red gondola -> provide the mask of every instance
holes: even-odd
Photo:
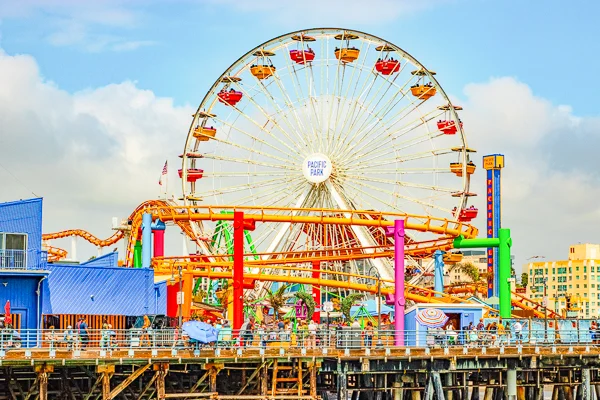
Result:
[[[224,89],[218,93],[218,97],[220,102],[231,106],[235,106],[242,98],[243,96],[242,92],[231,89],[228,91]]]
[[[438,129],[444,134],[447,135],[453,135],[457,133],[457,127],[454,121],[442,120],[441,120],[437,122]],[[459,123],[462,129],[463,125],[462,121],[461,120]]]
[[[469,222],[473,219],[477,217],[478,213],[478,209],[473,206],[468,207],[470,208],[465,208],[461,209],[459,214],[458,217],[458,221],[463,222]],[[453,213],[456,217],[456,207],[453,211]]]
[[[400,70],[400,61],[393,59],[381,59],[376,62],[375,67],[377,71],[383,75],[390,75]]]
[[[308,50],[290,50],[290,58],[295,62],[302,65],[306,62],[310,62],[314,60],[315,56],[314,50],[310,49]]]
[[[187,172],[187,182],[196,182],[196,180],[202,178],[203,176],[203,172],[205,172],[201,169],[188,169]],[[183,170],[179,168],[178,173],[180,178],[182,178],[183,174]]]

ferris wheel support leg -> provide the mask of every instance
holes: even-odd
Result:
[[[395,255],[394,260],[395,282],[395,299],[394,306],[395,316],[394,320],[396,333],[395,338],[395,346],[404,346],[404,329],[405,325],[404,321],[405,311],[405,305],[406,301],[405,296],[405,267],[404,263],[405,259],[404,254],[404,239],[405,233],[404,224],[404,220],[395,220],[394,225],[394,231]]]
[[[441,297],[444,289],[444,267],[443,256],[444,252],[440,250],[436,250],[434,253],[434,260],[435,264],[434,269],[434,291],[437,292],[434,297]]]
[[[234,230],[233,249],[233,256],[234,260],[233,271],[233,328],[234,332],[240,329],[243,323],[243,291],[244,261],[243,257],[244,251],[244,213],[239,211],[234,211],[234,221],[233,226]]]
[[[313,315],[312,319],[315,323],[320,324],[321,295],[320,286],[316,283],[312,285],[312,295],[314,298],[316,304],[316,310]],[[312,266],[313,269],[312,274],[312,278],[316,280],[320,279],[320,265],[321,265],[320,261],[313,261]]]

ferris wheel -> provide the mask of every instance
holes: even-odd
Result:
[[[218,78],[206,94],[193,117],[185,145],[180,173],[185,205],[196,205],[275,207],[281,215],[303,213],[302,209],[329,209],[332,215],[344,215],[344,210],[388,211],[439,217],[468,222],[478,212],[468,205],[470,176],[475,170],[459,116],[460,107],[453,105],[435,77],[435,72],[427,68],[406,52],[388,41],[366,33],[344,29],[322,28],[290,33],[270,40],[243,55]],[[366,248],[379,245],[388,240],[374,229],[357,226],[281,224],[260,224],[252,234],[251,245],[257,253],[283,253],[291,251],[345,248]],[[201,251],[218,254],[224,245],[215,239],[221,226],[198,222],[192,225],[198,236],[210,237]],[[391,263],[377,259],[373,263],[381,277],[391,277]],[[425,233],[407,240],[431,240]]]

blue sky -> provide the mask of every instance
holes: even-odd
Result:
[[[59,0],[54,8],[34,3],[19,14],[5,17],[1,26],[2,38],[1,47],[10,54],[27,53],[35,57],[44,75],[65,90],[74,91],[130,80],[160,96],[173,97],[176,104],[194,104],[216,76],[245,51],[270,38],[289,31],[317,26],[343,26],[366,31],[390,40],[439,72],[445,88],[458,94],[465,83],[486,81],[489,77],[512,76],[528,84],[535,93],[557,104],[570,104],[578,115],[590,115],[598,110],[591,96],[600,90],[600,80],[592,76],[599,57],[596,39],[600,30],[594,17],[600,12],[600,2],[581,1],[576,8],[568,2],[554,0],[542,2],[523,1],[450,0],[446,1],[412,2],[425,5],[403,11],[397,4],[412,4],[407,1],[380,1],[381,9],[360,11],[362,2],[348,2],[351,11],[345,12],[344,3],[336,2],[333,6],[319,9],[318,2],[304,2],[305,6],[292,6],[288,13],[275,1],[244,2],[226,1],[189,1],[120,2],[116,1],[98,2],[101,6],[62,6]],[[12,2],[4,0],[2,8],[10,8]],[[260,5],[255,10],[249,3]],[[401,9],[388,12],[388,7]]]
[[[462,115],[469,142],[481,155],[498,152],[507,154],[503,182],[503,224],[512,228],[518,264],[535,255],[565,259],[569,243],[600,241],[596,228],[600,223],[600,163],[596,154],[600,144],[600,111],[596,94],[600,92],[600,79],[596,76],[600,55],[599,2],[590,0],[576,2],[509,0],[308,0],[291,2],[279,0],[97,0],[0,0],[0,165],[0,177],[6,190],[0,191],[0,202],[31,196],[31,192],[45,196],[45,231],[79,227],[103,236],[110,236],[110,216],[126,216],[139,202],[157,195],[156,182],[166,156],[171,165],[177,165],[191,114],[215,79],[241,55],[272,37],[300,29],[323,26],[345,27],[371,33],[398,45],[435,72],[446,92],[466,109]],[[473,190],[484,193],[484,177],[480,170]],[[474,199],[475,205],[484,208],[482,196]],[[176,181],[176,168],[171,169],[171,182]],[[483,217],[474,222],[483,229]]]

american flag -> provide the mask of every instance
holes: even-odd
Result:
[[[168,160],[166,160],[164,166],[162,170],[161,177],[159,179],[159,185],[162,185],[162,181],[163,177],[167,175],[168,171]]]

